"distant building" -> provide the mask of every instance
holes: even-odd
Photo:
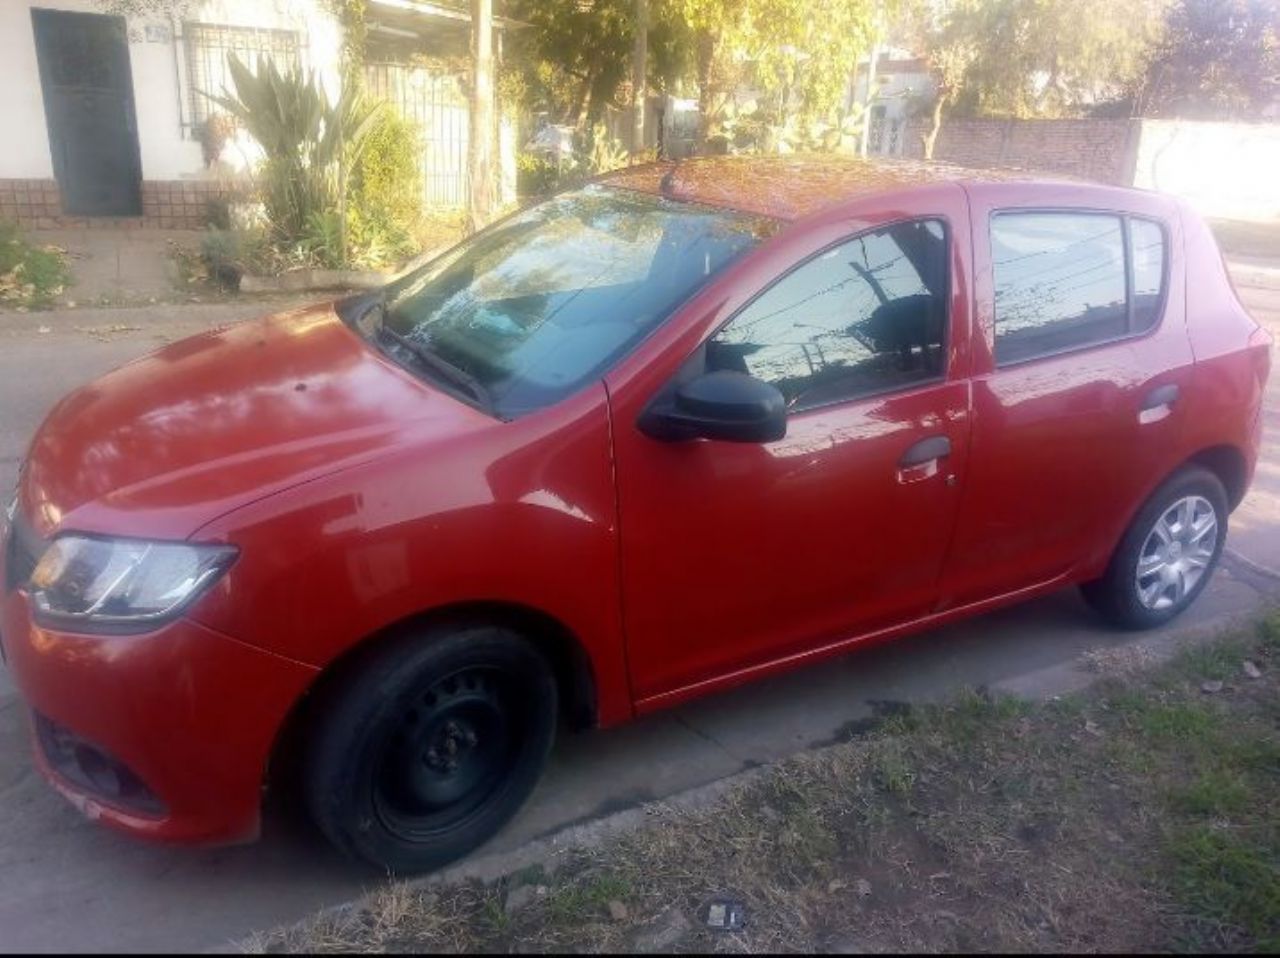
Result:
[[[926,61],[900,50],[892,50],[877,58],[868,142],[868,152],[881,155],[901,155],[912,152],[912,147],[905,143],[908,124],[931,105],[936,88]],[[848,91],[846,108],[866,101],[869,63],[865,61],[858,65]]]

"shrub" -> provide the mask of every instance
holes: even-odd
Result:
[[[378,267],[397,263],[416,252],[415,233],[423,217],[422,182],[419,160],[421,145],[416,126],[390,109],[381,113],[371,130],[352,172],[347,200],[347,218],[350,258],[355,266]]]
[[[560,187],[561,171],[559,164],[547,154],[531,152],[521,152],[516,157],[517,177],[517,190],[520,196],[539,197],[552,194]]]
[[[53,246],[35,246],[24,239],[15,223],[0,220],[0,301],[22,307],[31,306],[43,307],[51,305],[56,297],[61,294],[71,279],[63,250]]]
[[[379,119],[383,106],[366,102],[351,84],[345,84],[337,102],[330,102],[315,74],[295,69],[282,73],[269,57],[260,57],[253,72],[232,53],[227,62],[235,90],[216,95],[201,91],[246,129],[266,155],[256,174],[272,239],[284,251],[306,240],[313,227],[313,215],[336,209],[343,172],[358,163],[367,138]]]

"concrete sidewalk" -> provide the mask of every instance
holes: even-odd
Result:
[[[59,299],[64,303],[85,306],[158,302],[183,294],[177,267],[169,254],[174,243],[198,249],[203,232],[188,230],[118,229],[58,229],[29,231],[28,238],[35,244],[56,246],[66,251],[73,282]]]

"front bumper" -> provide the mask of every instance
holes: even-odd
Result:
[[[49,631],[34,624],[26,593],[7,587],[0,596],[0,638],[9,670],[43,734],[33,736],[38,767],[53,786],[89,817],[120,830],[152,839],[181,842],[232,842],[252,839],[258,834],[262,783],[271,748],[288,712],[317,674],[314,668],[263,651],[182,618],[151,633],[135,636],[90,636]],[[90,747],[85,752],[109,756],[146,788],[113,799],[80,776],[67,774],[65,756],[50,744],[49,725]]]

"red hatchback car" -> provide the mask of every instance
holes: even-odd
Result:
[[[320,829],[345,852],[399,872],[432,867],[469,851],[499,829],[534,788],[559,720],[602,726],[750,679],[1077,583],[1109,619],[1125,627],[1157,626],[1183,611],[1206,585],[1255,466],[1271,340],[1238,303],[1209,230],[1185,205],[1165,196],[1092,185],[1019,181],[940,167],[818,159],[720,158],[626,170],[513,215],[376,293],[198,335],[126,365],[63,399],[34,436],[8,516],[0,626],[8,664],[32,712],[37,761],[47,778],[89,816],[135,834],[179,841],[242,840],[256,835],[263,784],[289,759]]]

